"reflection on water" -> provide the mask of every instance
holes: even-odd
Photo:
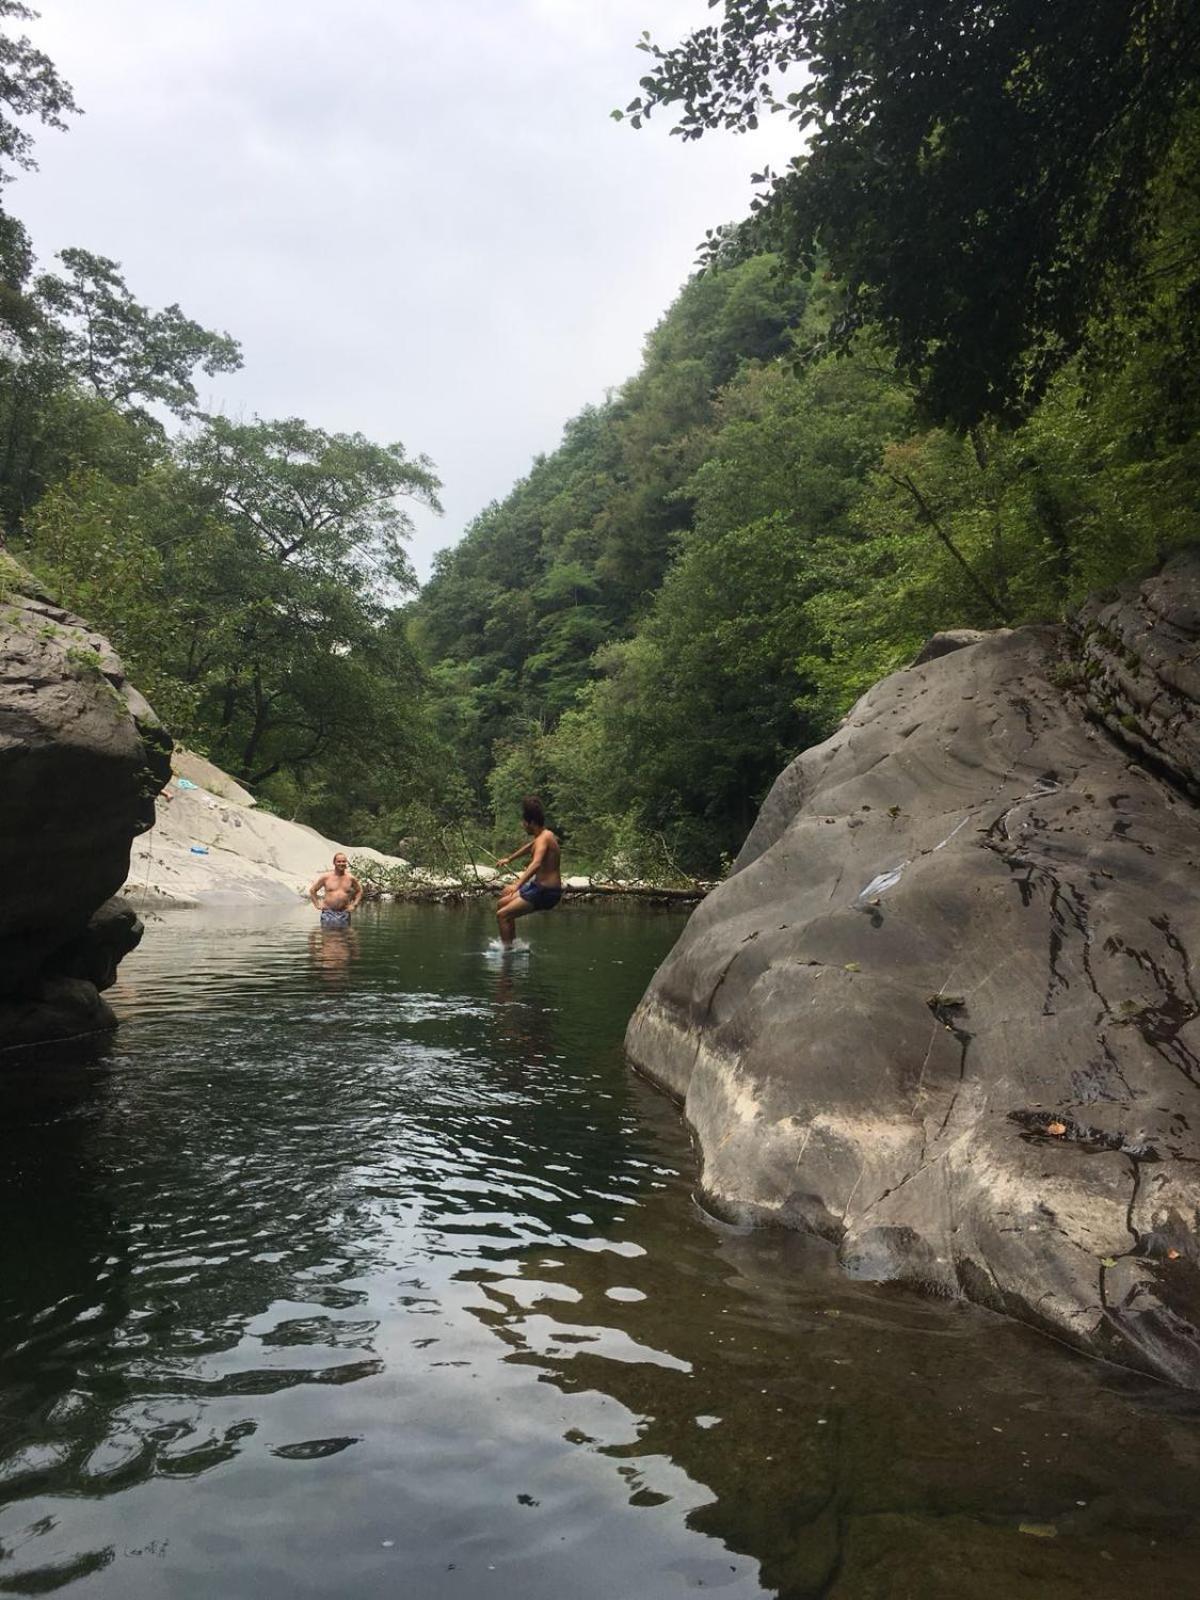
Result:
[[[707,1588],[742,1597],[1116,1596],[1154,1579],[1194,1592],[1200,1427],[1193,1399],[1076,1357],[979,1311],[845,1282],[819,1246],[790,1235],[745,1234],[710,1221],[692,1203],[692,1157],[673,1108],[623,1069],[618,1049],[626,1015],[679,929],[677,918],[578,911],[537,920],[526,956],[492,958],[487,913],[420,908],[366,913],[350,933],[314,931],[307,916],[235,926],[182,917],[155,926],[114,995],[126,1023],[104,1060],[0,1082],[0,1180],[4,1209],[0,1303],[0,1593],[41,1594],[73,1584],[86,1596],[563,1596],[651,1600]]]
[[[316,975],[332,987],[350,980],[353,964],[360,952],[361,943],[358,929],[353,927],[342,929],[324,929],[319,927],[310,931],[308,938],[310,958]]]

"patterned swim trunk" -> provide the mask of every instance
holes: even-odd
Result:
[[[320,915],[320,924],[323,929],[348,929],[351,924],[351,913],[345,909],[322,908]]]

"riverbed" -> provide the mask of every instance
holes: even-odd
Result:
[[[502,956],[486,908],[368,907],[349,935],[316,931],[306,910],[262,919],[181,913],[153,923],[110,996],[123,1025],[106,1049],[0,1077],[0,1594],[72,1593],[85,1600],[324,1596],[426,1600],[662,1600],[695,1593],[846,1600],[1117,1596],[1156,1582],[1195,1594],[1200,1554],[1200,1399],[1085,1359],[978,1309],[845,1280],[822,1245],[782,1232],[740,1232],[697,1206],[695,1158],[676,1107],[628,1071],[620,1052],[626,1018],[684,923],[681,914],[574,907],[520,925],[528,949]]]

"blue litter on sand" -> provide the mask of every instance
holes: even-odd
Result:
[[[200,855],[205,855],[209,853],[209,847],[194,845],[190,847],[192,853]]]
[[[177,788],[181,790],[195,790],[198,786],[192,781],[183,777],[178,777],[175,781]]]

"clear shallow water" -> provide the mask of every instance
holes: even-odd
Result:
[[[486,912],[399,907],[363,914],[352,937],[316,933],[305,914],[238,926],[184,916],[155,924],[113,993],[124,1027],[102,1060],[0,1077],[0,1593],[110,1597],[373,1596],[652,1600],[712,1589],[728,1597],[1115,1597],[1154,1581],[1183,1596],[1200,1592],[1200,1403],[1080,1358],[985,1314],[842,1280],[819,1247],[790,1235],[738,1233],[707,1218],[693,1205],[694,1163],[674,1107],[625,1070],[618,1050],[627,1015],[682,924],[675,916],[574,910],[530,921],[528,954],[498,958]]]

